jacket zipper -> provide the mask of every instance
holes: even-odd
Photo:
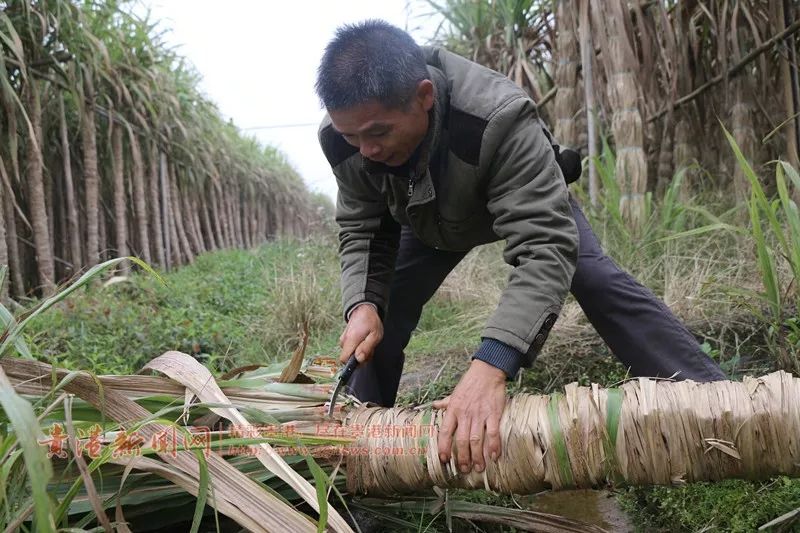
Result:
[[[415,185],[415,177],[413,173],[412,173],[409,178],[407,194],[409,198],[411,198],[413,194]]]

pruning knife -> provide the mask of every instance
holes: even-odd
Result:
[[[358,364],[355,354],[352,354],[340,374],[336,385],[330,399],[328,411],[328,417],[332,417],[334,410],[336,400],[340,392],[348,382]]]

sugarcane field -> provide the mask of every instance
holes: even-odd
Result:
[[[0,0],[0,529],[7,532],[538,532],[547,533],[800,532],[800,4],[793,0],[317,0],[304,4],[273,0]]]

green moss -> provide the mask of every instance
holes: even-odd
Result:
[[[656,487],[644,489],[629,489],[618,498],[625,509],[635,517],[641,531],[706,531],[747,532],[756,531],[758,527],[788,512],[800,507],[800,480],[780,477],[766,483],[751,482],[742,480],[726,480],[714,483],[696,483],[680,487]],[[784,529],[773,529],[785,531],[800,531],[800,523],[787,523],[783,524]]]

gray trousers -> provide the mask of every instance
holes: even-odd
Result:
[[[577,203],[569,198],[579,233],[579,255],[570,290],[590,322],[613,353],[634,376],[668,377],[678,372],[676,379],[690,379],[701,382],[727,379],[720,367],[703,352],[695,338],[662,301],[604,254],[597,238]],[[410,227],[403,226],[395,272],[390,291],[389,307],[384,322],[384,336],[370,361],[358,367],[350,380],[350,387],[356,398],[388,407],[394,405],[405,359],[404,351],[419,320],[424,305],[434,294],[449,273],[465,256],[467,252],[450,252],[433,249],[420,242],[413,234]]]

